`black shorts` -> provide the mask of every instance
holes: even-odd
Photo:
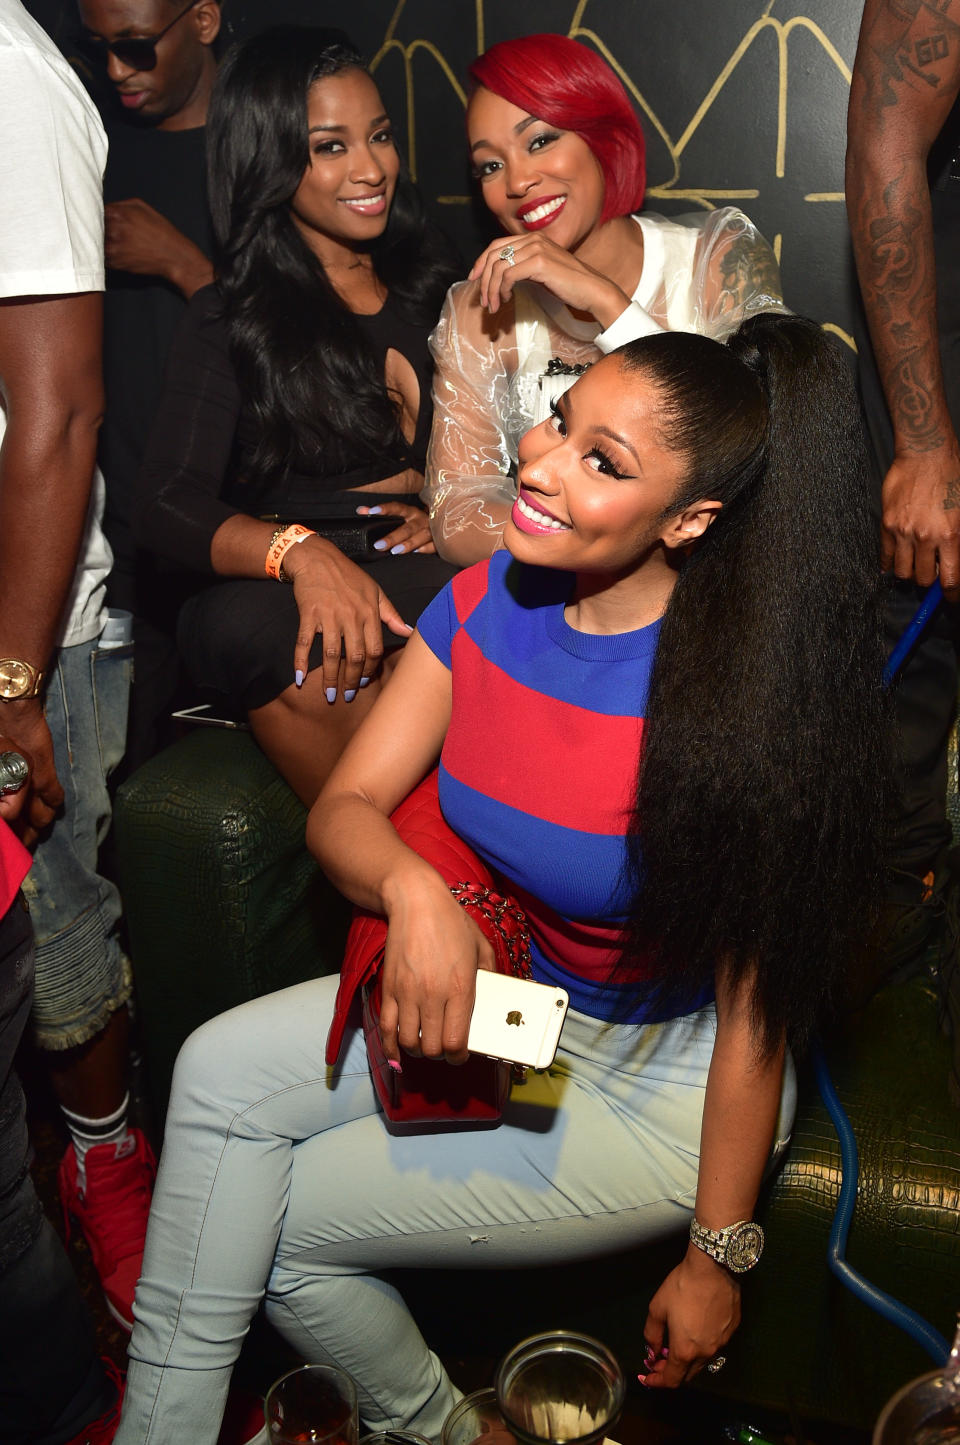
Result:
[[[267,578],[260,580],[237,579],[215,583],[185,602],[178,619],[178,647],[195,684],[206,693],[222,696],[245,711],[266,705],[294,682],[294,652],[299,625],[299,614],[293,587]],[[422,611],[459,569],[436,555],[411,553],[356,564],[374,580],[408,624],[415,625]],[[322,637],[316,636],[310,652],[311,670],[322,665]],[[404,639],[383,627],[384,649],[402,646]]]

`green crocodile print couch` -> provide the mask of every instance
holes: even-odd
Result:
[[[244,999],[338,968],[347,920],[346,906],[315,867],[303,845],[304,810],[245,733],[199,728],[142,768],[119,792],[116,831],[146,1061],[158,1119],[162,1116],[175,1054],[186,1035],[205,1018]],[[936,996],[928,981],[915,979],[883,991],[827,1045],[830,1070],[858,1137],[862,1168],[848,1258],[868,1278],[924,1315],[944,1335],[951,1336],[960,1297],[960,1117],[947,1096],[948,1046],[938,1029]],[[850,1295],[826,1269],[827,1238],[840,1181],[839,1145],[810,1078],[802,1070],[799,1112],[787,1164],[767,1190],[759,1211],[768,1239],[764,1260],[744,1285],[744,1322],[727,1352],[728,1366],[708,1387],[732,1399],[862,1429],[870,1428],[885,1400],[904,1382],[932,1367],[926,1353]],[[569,1271],[435,1273],[425,1270],[403,1281],[429,1339],[443,1342],[444,1356],[494,1355],[532,1331],[568,1323],[600,1336],[617,1351],[626,1368],[639,1365],[641,1333],[649,1296],[683,1246],[681,1241]]]

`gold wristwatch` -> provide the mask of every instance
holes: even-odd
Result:
[[[741,1221],[717,1231],[701,1226],[695,1218],[690,1223],[690,1238],[692,1243],[735,1274],[745,1273],[756,1265],[762,1253],[764,1244],[764,1233],[760,1225],[751,1221]]]
[[[34,698],[39,694],[42,685],[44,674],[30,664],[20,659],[8,658],[0,660],[0,701]]]

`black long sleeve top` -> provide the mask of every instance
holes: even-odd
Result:
[[[426,341],[431,327],[406,320],[389,296],[380,313],[357,317],[380,361],[391,348],[405,357],[415,372],[421,393],[415,437],[403,454],[384,458],[376,466],[358,449],[356,465],[331,475],[319,456],[316,471],[285,474],[275,485],[253,491],[244,479],[244,464],[256,445],[256,420],[243,398],[230,354],[227,326],[220,315],[217,287],[211,286],[198,291],[187,308],[170,353],[164,391],[149,438],[138,483],[135,528],[138,544],[190,570],[211,573],[210,546],[214,533],[232,514],[273,514],[289,517],[322,513],[324,497],[381,480],[411,466],[423,472],[432,413],[430,396],[432,365]]]

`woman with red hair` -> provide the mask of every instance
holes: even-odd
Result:
[[[467,127],[472,165],[485,202],[507,234],[492,242],[478,258],[467,280],[451,288],[431,344],[435,360],[434,417],[424,490],[438,552],[461,565],[480,560],[495,550],[514,499],[518,439],[541,419],[579,370],[623,343],[662,330],[696,331],[724,341],[749,314],[783,308],[778,267],[771,249],[743,212],[732,207],[677,218],[641,213],[646,179],[644,135],[628,95],[611,68],[590,48],[558,34],[536,34],[496,44],[471,64]]]

